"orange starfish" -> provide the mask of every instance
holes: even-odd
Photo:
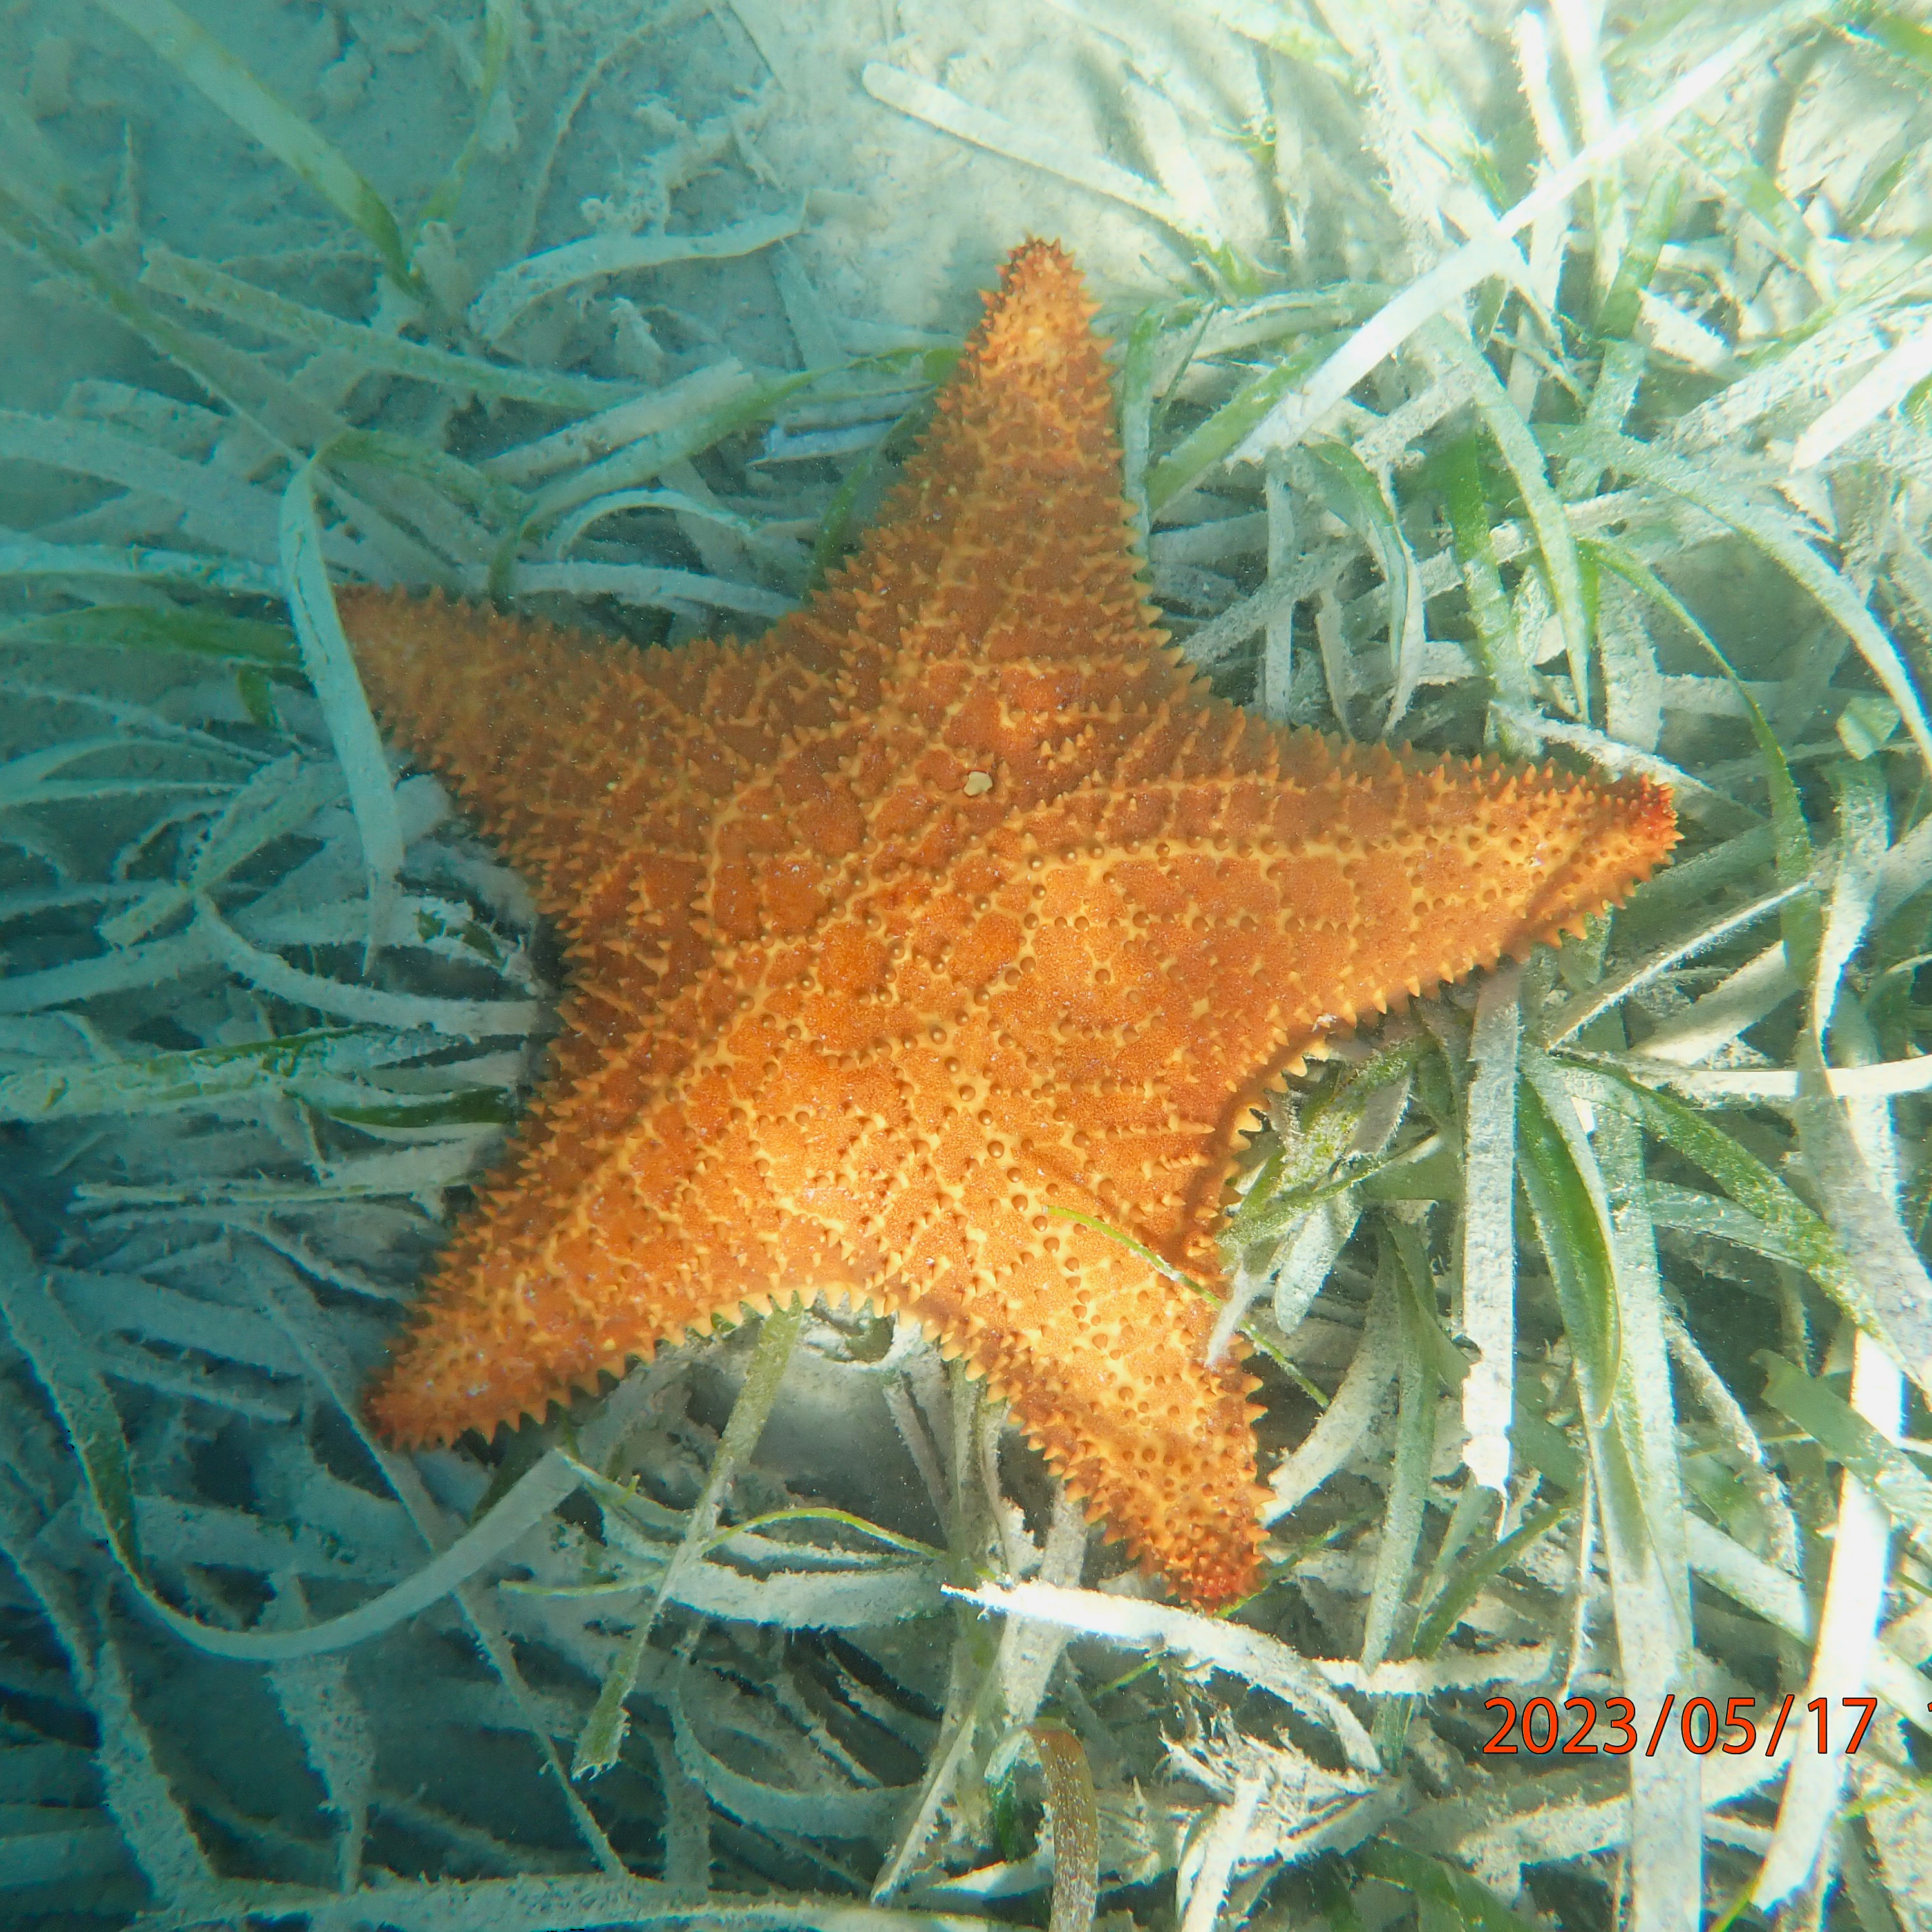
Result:
[[[1576,926],[1648,874],[1676,836],[1668,797],[1656,788],[1393,754],[1282,731],[1211,698],[1156,628],[1138,584],[1105,366],[1078,272],[1055,247],[1018,249],[879,526],[820,592],[758,644],[640,651],[440,601],[345,590],[340,605],[373,702],[421,758],[446,774],[568,937],[574,971],[554,1076],[440,1261],[421,1318],[369,1400],[382,1431],[416,1444],[517,1420],[672,1341],[799,1292],[847,1294],[910,1316],[982,1376],[1076,1494],[1184,1597],[1215,1606],[1255,1587],[1260,1544],[1249,1376],[1204,1364],[1212,1309],[1060,1208],[1110,1224],[1210,1284],[1228,1164],[1265,1089],[1322,1035]]]

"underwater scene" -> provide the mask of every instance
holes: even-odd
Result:
[[[1384,1932],[1932,1931],[1932,13],[1877,0],[9,0],[0,8],[0,1927],[398,1932]]]

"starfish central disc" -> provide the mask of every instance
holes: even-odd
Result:
[[[984,1378],[1075,1493],[1185,1598],[1218,1605],[1254,1588],[1260,1566],[1251,1378],[1238,1361],[1206,1366],[1212,1306],[1065,1209],[1119,1231],[1212,1288],[1226,1174],[1264,1090],[1324,1034],[1547,938],[1621,898],[1665,856],[1676,833],[1660,790],[1356,748],[1279,729],[1213,699],[1166,644],[1141,594],[1102,353],[1078,275],[1057,248],[1018,249],[878,526],[824,588],[758,644],[640,652],[442,601],[345,590],[340,608],[372,702],[528,876],[572,948],[572,985],[553,1076],[440,1260],[420,1316],[369,1401],[386,1434],[418,1444],[517,1421],[670,1342],[798,1294],[846,1294],[910,1316]]]

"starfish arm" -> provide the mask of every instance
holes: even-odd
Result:
[[[884,696],[982,768],[1002,758],[1011,765],[1006,806],[1030,802],[1051,777],[1054,749],[1089,725],[1146,710],[1190,679],[1157,628],[1140,582],[1106,362],[1079,273],[1060,248],[1036,241],[1013,251],[954,376],[938,395],[932,424],[866,538],[794,622],[835,636],[847,652],[873,643],[883,662]]]
[[[338,590],[338,606],[372,707],[421,760],[449,779],[465,806],[535,886],[541,908],[574,938],[640,917],[652,930],[631,934],[633,946],[676,952],[702,880],[710,824],[722,802],[775,759],[788,731],[827,721],[838,709],[823,646],[801,635],[796,649],[698,643],[676,651],[644,651],[453,602],[356,586]]]
[[[1105,1215],[1211,1286],[1219,1280],[1214,1240],[1229,1163],[1266,1092],[1322,1037],[1566,934],[1623,898],[1666,856],[1678,835],[1667,795],[1646,781],[1605,782],[1453,759],[1437,761],[1272,732],[1220,706],[1197,706],[1142,740],[1131,763],[1006,829],[1011,874],[1028,881],[1008,950],[989,982],[992,1022],[1006,1039],[1027,1042],[1028,1075],[1086,1128],[1081,1170]],[[1180,1177],[1164,1191],[1151,1184],[1158,1172]]]
[[[1312,733],[1280,734],[1216,704],[1147,732],[1104,787],[1072,794],[1035,827],[1039,840],[1067,850],[1104,849],[1106,916],[1122,931],[1136,931],[1146,966],[1196,997],[1204,1012],[1190,1058],[1225,1041],[1228,1064],[1272,1070],[1294,1063],[1319,1036],[1584,928],[1586,920],[1618,904],[1666,859],[1678,836],[1669,794],[1646,779],[1615,781],[1337,742]]]

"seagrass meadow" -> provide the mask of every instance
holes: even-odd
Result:
[[[460,8],[26,0],[0,14],[0,1921],[17,1925],[707,1932],[1136,1932],[1932,1926],[1932,1285],[1926,1270],[1932,1008],[1932,22],[1906,5],[1356,6],[1337,0],[1075,0],[961,8],[484,0]],[[526,880],[371,718],[332,588],[433,590],[602,633],[614,652],[758,634],[809,599],[874,518],[1010,248],[1056,239],[1100,298],[1142,588],[1214,697],[1341,740],[1550,767],[1675,802],[1676,859],[1578,935],[1364,1022],[1270,1085],[1213,1234],[1216,1306],[1126,1226],[1078,1232],[1259,1376],[1257,1587],[1212,1613],[1171,1598],[1090,1523],[987,1389],[917,1328],[848,1300],[774,1305],[494,1438],[405,1453],[371,1427],[364,1400],[443,1244],[549,1065],[568,961]]]

